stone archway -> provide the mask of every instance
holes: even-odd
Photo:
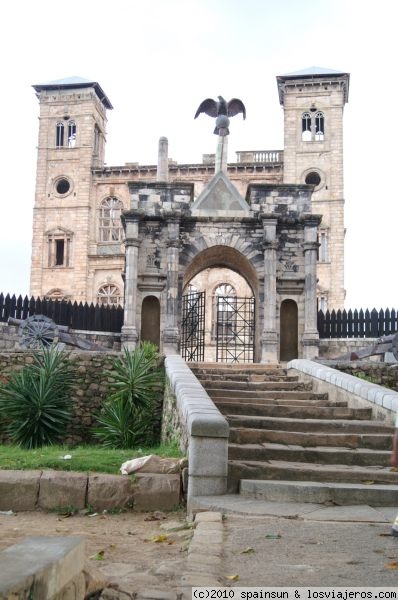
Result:
[[[195,290],[206,293],[206,332],[204,336],[206,347],[204,351],[205,361],[212,361],[233,362],[235,357],[245,362],[258,359],[259,351],[259,336],[257,335],[258,311],[255,307],[259,299],[259,286],[257,272],[246,257],[240,252],[234,248],[222,245],[216,245],[199,252],[192,260],[185,271],[182,283],[182,290],[188,290],[188,284],[193,284]],[[239,329],[241,333],[245,331],[244,335],[239,335],[239,345],[234,346],[234,358],[228,360],[232,355],[228,349],[220,350],[220,337],[214,324],[215,315],[217,311],[215,304],[217,300],[214,295],[217,284],[228,284],[235,289],[236,301],[229,304],[229,308],[235,313],[236,324],[240,323]],[[249,351],[241,351],[245,344],[252,347]]]
[[[298,307],[295,301],[287,299],[281,303],[280,312],[280,361],[289,361],[298,358]]]

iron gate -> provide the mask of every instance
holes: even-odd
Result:
[[[240,298],[228,296],[218,296],[217,301],[216,342],[216,361],[229,363],[238,362],[254,362],[254,342],[255,320],[255,298]]]
[[[190,292],[182,296],[182,314],[181,337],[181,354],[185,361],[204,361],[205,322],[205,292]]]

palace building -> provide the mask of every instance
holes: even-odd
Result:
[[[141,338],[156,341],[164,351],[189,351],[185,328],[190,308],[196,306],[195,294],[206,292],[202,309],[206,316],[203,334],[206,360],[228,360],[229,350],[222,347],[241,317],[235,310],[241,299],[253,298],[252,316],[242,319],[253,323],[247,338],[252,345],[247,360],[266,361],[316,354],[316,309],[343,308],[344,293],[343,108],[348,99],[349,73],[313,68],[277,77],[277,89],[284,114],[284,149],[237,152],[234,162],[219,160],[217,155],[204,155],[201,164],[178,164],[168,159],[167,139],[160,138],[157,165],[126,164],[122,166],[104,166],[107,111],[113,109],[110,101],[98,83],[75,77],[34,86],[40,105],[38,156],[34,213],[30,293],[34,296],[125,306],[124,338],[131,347]],[[217,319],[221,314],[223,326]]]

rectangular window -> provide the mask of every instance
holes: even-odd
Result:
[[[64,261],[65,241],[62,239],[58,239],[56,240],[55,241],[55,264],[56,266],[60,266],[64,265]]]
[[[70,252],[71,240],[69,236],[60,237],[59,234],[49,235],[48,240],[48,267],[69,267],[70,257]]]

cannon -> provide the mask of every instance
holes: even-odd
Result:
[[[382,355],[386,353],[392,353],[396,361],[398,361],[398,333],[397,333],[379,338],[373,345],[352,352],[346,353],[335,358],[334,360],[350,361],[359,360],[373,356]]]
[[[7,322],[11,325],[15,325],[19,326],[18,334],[20,347],[28,349],[38,349],[59,343],[63,343],[87,351],[108,351],[109,349],[87,340],[75,334],[69,333],[69,327],[57,324],[50,318],[44,315],[32,315],[23,320],[10,317]]]

